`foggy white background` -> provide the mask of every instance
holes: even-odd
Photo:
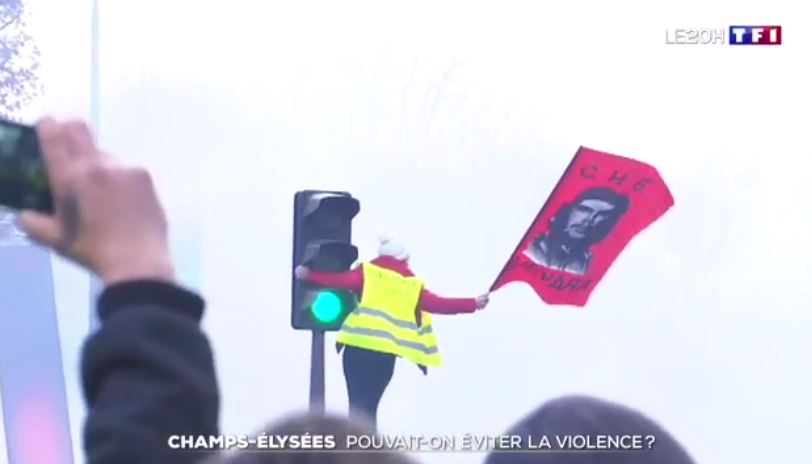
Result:
[[[373,257],[378,232],[402,237],[410,245],[414,266],[436,293],[470,297],[486,291],[580,144],[655,164],[672,190],[677,206],[630,244],[583,309],[544,306],[529,288],[518,283],[497,292],[485,313],[435,319],[447,365],[424,378],[417,369],[402,362],[380,408],[382,432],[439,434],[498,433],[542,401],[567,393],[589,393],[641,408],[672,431],[700,462],[749,464],[791,461],[804,454],[812,403],[809,270],[812,215],[806,203],[810,93],[812,43],[798,2],[711,1],[529,2],[394,1],[295,2],[143,0],[102,2],[102,142],[111,152],[151,167],[182,235],[202,224],[199,282],[210,304],[204,324],[214,343],[223,396],[221,424],[225,433],[246,433],[287,412],[307,407],[309,336],[289,328],[292,195],[303,188],[347,189],[363,202],[354,235],[364,258]],[[90,1],[33,0],[48,89],[39,109],[64,116],[88,114]],[[74,368],[88,319],[85,275],[62,263],[56,272],[61,323],[77,444],[82,411]],[[665,46],[667,27],[726,27],[731,24],[782,24],[785,45],[779,47]],[[328,342],[328,408],[344,412],[347,394],[331,338]],[[471,454],[425,454],[424,463],[473,463],[482,458]]]

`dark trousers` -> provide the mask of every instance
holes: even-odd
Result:
[[[396,359],[394,355],[364,349],[345,345],[343,349],[343,369],[348,392],[350,413],[354,415],[360,415],[371,421],[373,427],[377,428],[377,412],[380,401],[393,376]]]

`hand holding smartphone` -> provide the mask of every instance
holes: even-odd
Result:
[[[40,147],[37,133],[35,127],[0,119],[0,205],[15,210],[29,209],[49,214],[53,213],[53,202],[50,185]]]

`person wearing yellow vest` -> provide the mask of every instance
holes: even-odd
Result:
[[[378,257],[348,272],[336,273],[320,272],[301,266],[296,269],[296,277],[321,286],[353,290],[361,296],[358,307],[347,317],[337,335],[337,350],[343,353],[343,369],[348,392],[351,413],[363,415],[376,426],[378,405],[393,376],[396,358],[400,357],[414,363],[426,374],[427,368],[440,366],[442,361],[431,322],[431,314],[466,314],[485,308],[489,301],[487,293],[475,298],[443,298],[427,290],[423,281],[409,269],[409,255],[404,246],[389,238],[381,236]]]

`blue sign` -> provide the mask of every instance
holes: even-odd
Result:
[[[0,460],[13,464],[73,464],[72,443],[56,306],[55,302],[50,253],[45,249],[29,244],[23,235],[13,227],[13,216],[0,211],[0,391],[2,395],[3,416],[8,457]]]

